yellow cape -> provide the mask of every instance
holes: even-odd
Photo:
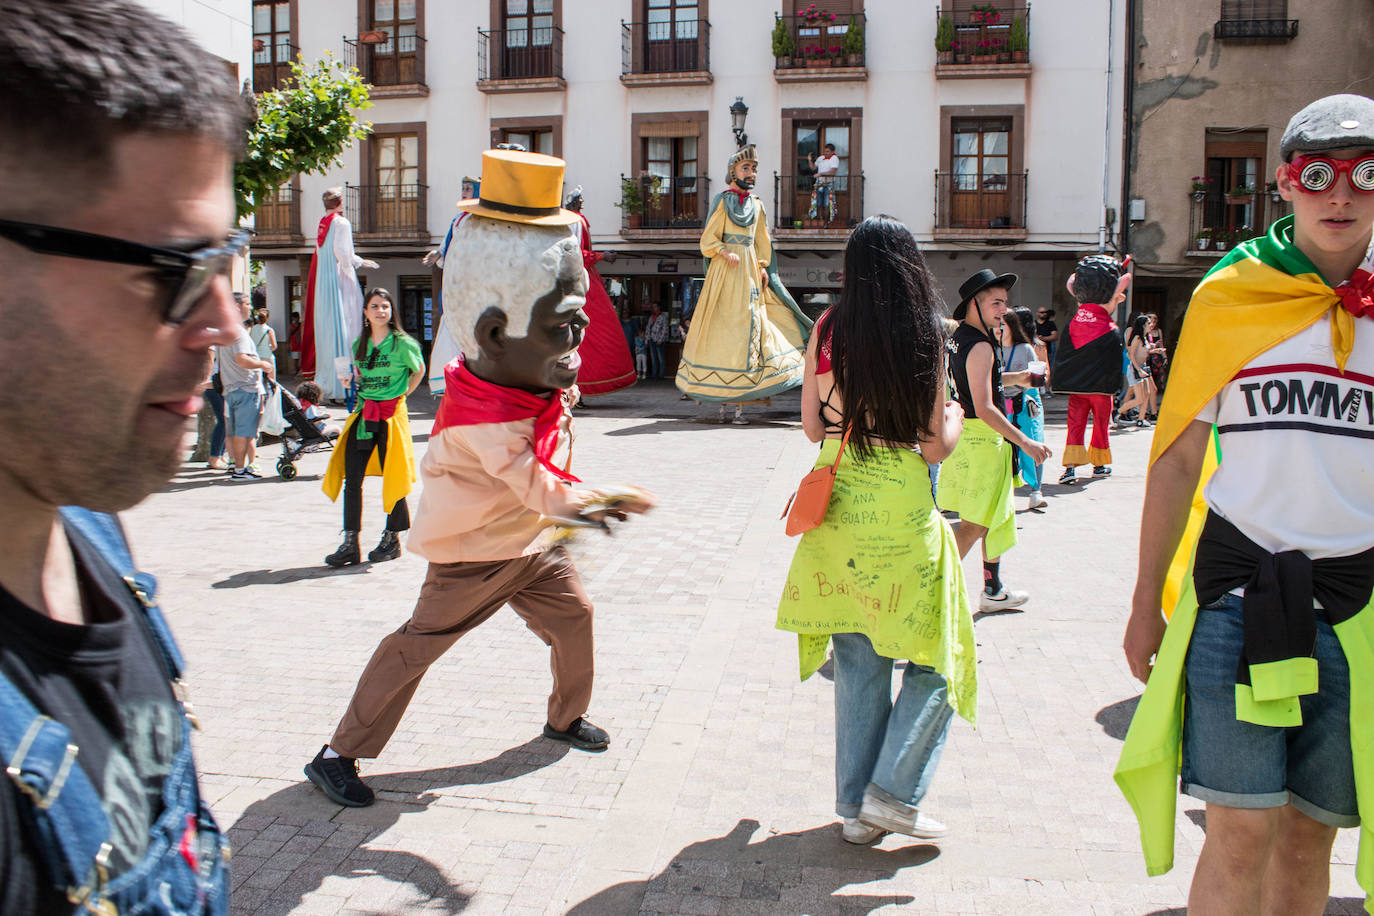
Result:
[[[385,467],[380,466],[377,449],[372,450],[364,476],[381,476],[383,481],[383,506],[386,512],[391,512],[397,502],[408,495],[417,479],[413,446],[405,399],[401,398],[391,418],[387,420],[387,445]],[[349,432],[353,425],[360,420],[361,402],[360,409],[347,418],[334,448],[322,482],[322,489],[332,500],[336,500],[344,483],[345,467],[344,461]]]

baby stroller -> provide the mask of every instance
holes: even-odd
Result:
[[[338,436],[337,430],[330,430],[328,435],[321,432],[307,416],[296,397],[283,387],[277,385],[277,392],[281,400],[282,416],[287,426],[288,434],[282,436],[282,453],[276,465],[280,477],[285,480],[292,480],[298,475],[294,461],[303,453],[331,449]],[[289,437],[289,432],[294,430],[296,438]]]

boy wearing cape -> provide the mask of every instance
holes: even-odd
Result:
[[[1149,874],[1171,869],[1177,791],[1206,802],[1206,839],[1192,880],[1190,914],[1319,914],[1327,905],[1331,848],[1338,828],[1361,826],[1356,876],[1367,895],[1374,886],[1374,716],[1374,613],[1368,608],[1374,578],[1374,316],[1374,266],[1369,259],[1374,217],[1374,100],[1349,94],[1320,99],[1293,116],[1282,138],[1275,182],[1294,212],[1227,256],[1204,278],[1192,297],[1153,443],[1141,529],[1139,571],[1123,646],[1133,675],[1148,683],[1123,747],[1115,778],[1137,815]]]

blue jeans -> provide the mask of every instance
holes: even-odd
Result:
[[[1351,746],[1349,668],[1344,652],[1324,612],[1317,611],[1317,636],[1314,652],[1318,665],[1318,692],[1299,698],[1303,724],[1287,728],[1258,725],[1236,719],[1235,683],[1244,638],[1243,598],[1229,593],[1212,604],[1199,609],[1186,659],[1187,690],[1184,708],[1181,779],[1184,794],[1231,808],[1273,808],[1290,803],[1314,820],[1335,828],[1359,825]]]
[[[831,635],[834,656],[836,725],[836,813],[842,817],[857,817],[865,789],[871,783],[902,801],[916,807],[927,792],[947,736],[953,711],[947,701],[947,686],[944,677],[929,667],[907,663],[895,705],[890,694],[893,660],[876,654],[867,636],[855,633],[840,633]]]
[[[657,378],[663,377],[665,369],[664,342],[648,342],[649,356],[649,373],[650,377]]]
[[[357,394],[357,382],[355,378],[349,384],[345,391],[345,396],[344,398],[346,410],[351,414],[355,409]]]
[[[209,457],[213,459],[224,456],[226,437],[225,414],[225,408],[223,395],[212,388],[204,389],[203,394],[204,401],[209,404],[215,416],[215,424],[211,434],[209,448]]]

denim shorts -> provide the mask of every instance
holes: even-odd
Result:
[[[1292,727],[1262,726],[1236,719],[1235,683],[1243,642],[1242,597],[1229,594],[1199,610],[1186,660],[1187,685],[1182,748],[1182,791],[1190,796],[1226,807],[1256,809],[1279,807],[1289,803],[1312,819],[1335,828],[1359,825],[1349,723],[1350,692],[1347,660],[1331,625],[1317,610],[1318,693],[1300,697],[1303,725]]]
[[[227,390],[224,395],[227,417],[227,435],[231,437],[242,437],[249,438],[257,436],[259,420],[262,406],[262,396],[255,391],[245,390]]]

